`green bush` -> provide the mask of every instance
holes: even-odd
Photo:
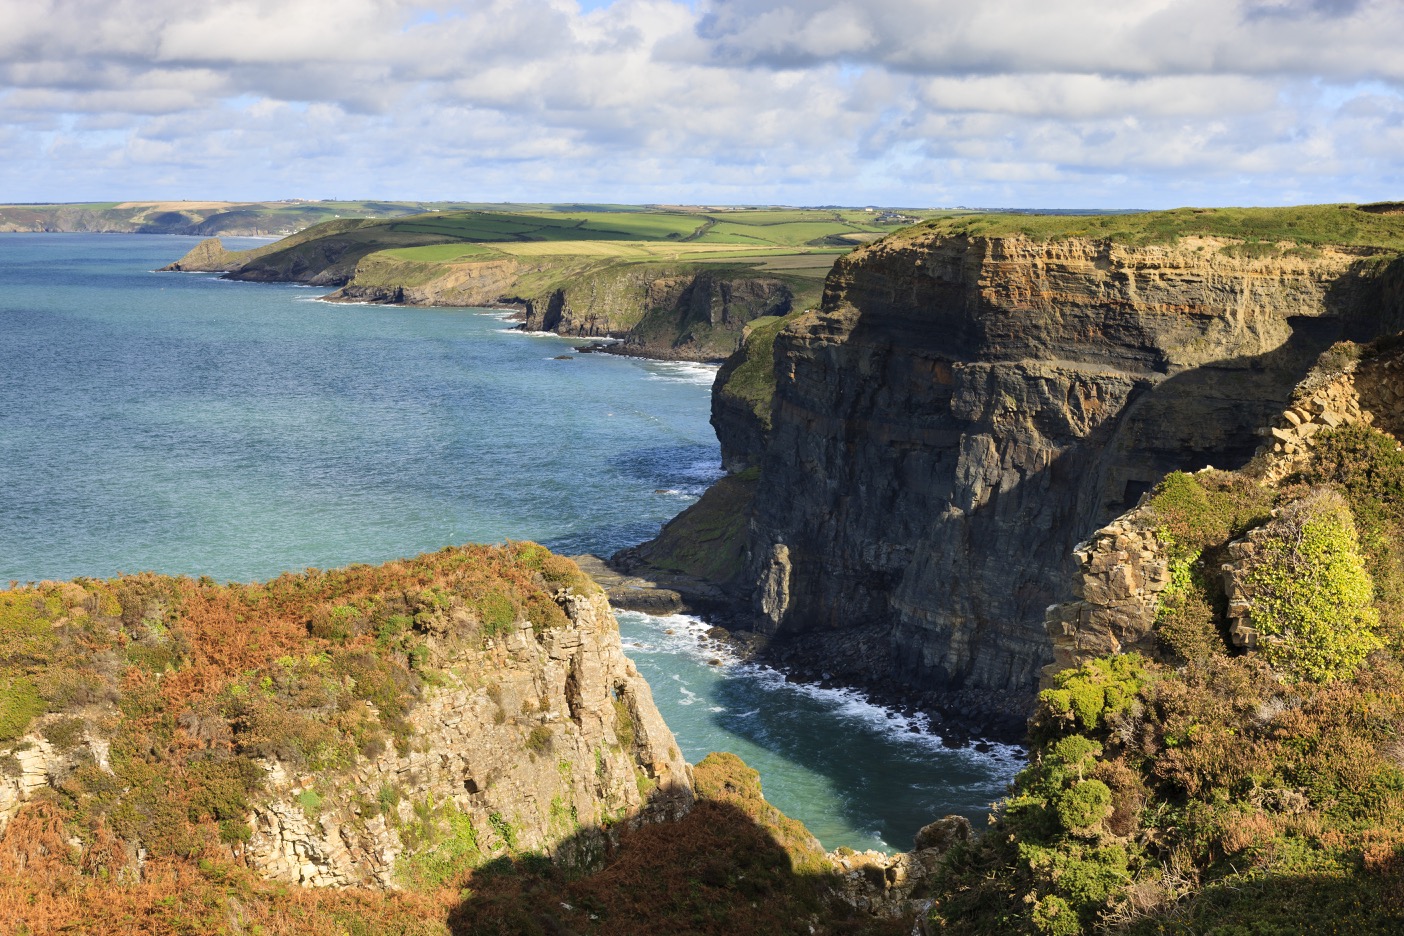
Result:
[[[1172,561],[1194,562],[1205,548],[1227,542],[1268,517],[1273,493],[1243,476],[1220,471],[1207,470],[1199,473],[1172,472],[1158,485],[1148,503],[1157,522],[1156,533],[1159,540],[1166,547]]]
[[[477,608],[482,625],[482,630],[484,638],[493,638],[506,635],[513,630],[520,615],[519,609],[513,600],[500,592],[491,592],[478,599]]]
[[[534,754],[543,755],[551,750],[553,738],[551,730],[543,725],[538,725],[531,730],[526,739],[525,744],[526,749]]]
[[[1104,782],[1094,779],[1089,779],[1077,783],[1058,794],[1053,801],[1055,811],[1063,827],[1070,833],[1082,833],[1092,830],[1111,814],[1113,794]]]
[[[1269,534],[1257,541],[1258,553],[1245,578],[1251,594],[1251,623],[1258,633],[1258,652],[1291,679],[1325,682],[1351,673],[1381,642],[1374,632],[1379,616],[1373,605],[1373,584],[1360,556],[1354,522],[1349,508],[1339,494],[1321,489],[1284,510]]]
[[[1043,735],[1055,735],[1067,730],[1090,732],[1104,726],[1110,716],[1127,711],[1135,704],[1136,696],[1149,678],[1151,673],[1148,662],[1138,654],[1123,654],[1089,660],[1077,668],[1061,671],[1055,677],[1055,687],[1039,693],[1039,705],[1031,729]]]
[[[311,788],[298,794],[296,798],[306,817],[310,820],[315,820],[320,815],[324,802],[324,797]]]
[[[21,676],[0,679],[0,743],[15,740],[24,735],[33,719],[47,711],[47,704],[30,679]]]

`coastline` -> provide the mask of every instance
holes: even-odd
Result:
[[[896,686],[855,673],[836,672],[832,663],[825,665],[818,653],[807,653],[795,642],[778,642],[750,627],[751,615],[719,586],[683,573],[670,573],[628,563],[628,548],[607,559],[587,554],[570,557],[605,590],[613,608],[658,616],[681,614],[695,616],[710,625],[706,636],[728,649],[738,661],[769,667],[791,682],[829,689],[858,692],[870,703],[924,722],[923,732],[941,737],[943,746],[958,749],[968,747],[983,752],[993,745],[1024,747],[1028,740],[1027,723],[1036,699],[1020,693],[966,690],[922,691]]]

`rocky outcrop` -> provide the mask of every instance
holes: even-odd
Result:
[[[1053,662],[1044,669],[1043,689],[1051,685],[1052,675],[1095,657],[1134,651],[1153,658],[1159,651],[1154,632],[1160,597],[1172,580],[1165,547],[1156,534],[1153,513],[1140,506],[1096,531],[1088,540],[1075,546],[1073,557],[1076,566],[1072,580],[1073,600],[1052,605],[1047,609],[1046,628],[1052,645]]]
[[[1167,549],[1156,533],[1159,522],[1152,507],[1141,505],[1101,528],[1074,548],[1073,599],[1049,606],[1045,623],[1054,650],[1054,662],[1045,669],[1045,686],[1054,673],[1098,656],[1133,651],[1152,657],[1162,654],[1154,632],[1161,596],[1171,581]],[[1272,487],[1309,466],[1314,442],[1322,432],[1352,425],[1369,425],[1400,438],[1404,433],[1404,357],[1397,348],[1371,349],[1363,361],[1359,345],[1343,344],[1329,349],[1291,394],[1291,403],[1259,430],[1260,448],[1244,471],[1257,482]],[[1214,571],[1221,580],[1226,603],[1226,636],[1236,647],[1251,648],[1257,641],[1251,622],[1249,592],[1243,581],[1261,539],[1276,534],[1273,522],[1226,546],[1226,562]]]
[[[270,800],[255,809],[247,860],[269,877],[309,886],[368,884],[394,887],[396,859],[406,849],[401,831],[416,821],[416,813],[453,811],[473,829],[472,844],[484,858],[523,852],[555,854],[560,846],[572,852],[555,856],[569,866],[588,866],[604,854],[605,828],[624,819],[678,817],[692,801],[689,770],[653,702],[649,687],[623,654],[614,620],[602,595],[566,598],[566,609],[575,627],[537,635],[526,620],[479,661],[457,660],[452,682],[423,699],[410,714],[417,742],[405,753],[391,749],[333,782],[291,773],[276,763],[268,763]],[[304,805],[309,790],[322,804],[311,817]]]
[[[257,760],[265,774],[247,817],[248,833],[229,835],[243,861],[269,878],[305,886],[369,885],[390,888],[423,882],[427,870],[451,860],[471,864],[524,853],[545,854],[570,867],[589,867],[603,856],[613,826],[681,817],[693,803],[691,771],[654,705],[648,685],[622,651],[617,626],[603,593],[592,585],[584,589],[562,588],[553,597],[568,624],[544,629],[525,618],[481,642],[472,610],[451,601],[419,615],[415,624],[427,633],[421,656],[439,675],[409,710],[400,743],[366,748],[346,767],[317,770],[268,756]],[[0,832],[25,803],[46,787],[61,787],[74,770],[112,772],[102,729],[117,720],[115,709],[99,705],[36,719],[22,738],[0,748]]]
[[[1172,470],[1242,465],[1258,446],[1257,430],[1286,405],[1292,389],[1322,350],[1340,337],[1371,337],[1400,320],[1400,268],[1358,248],[1250,258],[1211,238],[1182,238],[1177,244],[1136,247],[1081,238],[1056,241],[948,236],[913,231],[841,258],[828,282],[822,311],[798,318],[774,342],[776,387],[748,537],[746,585],[758,625],[775,638],[776,655],[860,683],[904,686],[930,700],[998,691],[1027,695],[1053,654],[1043,619],[1046,607],[1069,598],[1074,546]],[[1128,601],[1159,579],[1123,583]]]
[[[160,272],[217,272],[222,273],[237,269],[243,263],[239,253],[225,249],[219,237],[211,237],[203,240],[178,260],[162,268]]]
[[[518,300],[524,311],[523,328],[581,337],[615,337],[623,341],[611,350],[654,359],[718,361],[730,356],[740,345],[747,324],[758,318],[788,314],[794,297],[788,285],[779,279],[752,274],[663,265],[606,265],[582,272],[558,287],[532,298]]]
[[[836,896],[849,906],[880,918],[926,918],[936,874],[946,852],[955,845],[969,841],[974,834],[969,820],[962,816],[950,815],[931,823],[917,832],[912,851],[890,855],[871,850],[860,853],[846,848],[826,855],[837,873]]]

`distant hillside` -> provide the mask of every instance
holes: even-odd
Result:
[[[919,215],[858,209],[636,209],[603,211],[560,205],[548,210],[442,212],[387,220],[342,219],[324,223],[273,244],[242,252],[228,251],[215,239],[203,243],[166,269],[178,271],[218,271],[233,279],[342,287],[331,299],[420,305],[503,306],[521,310],[525,328],[583,337],[623,338],[625,352],[668,359],[719,360],[735,351],[746,323],[817,304],[825,276],[836,258],[914,220]]]
[[[462,204],[429,204],[420,202],[342,201],[292,201],[260,202],[182,201],[142,201],[98,203],[0,205],[0,233],[29,232],[129,233],[211,236],[283,236],[322,222],[339,218],[380,218],[404,216],[432,210],[462,209]]]

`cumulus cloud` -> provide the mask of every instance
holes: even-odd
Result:
[[[1404,93],[1404,10],[1393,0],[1007,0],[622,0],[588,11],[572,0],[234,0],[200,6],[183,0],[0,0],[0,119],[8,157],[0,166],[0,199],[339,196],[476,199],[1126,206],[1398,198]]]

